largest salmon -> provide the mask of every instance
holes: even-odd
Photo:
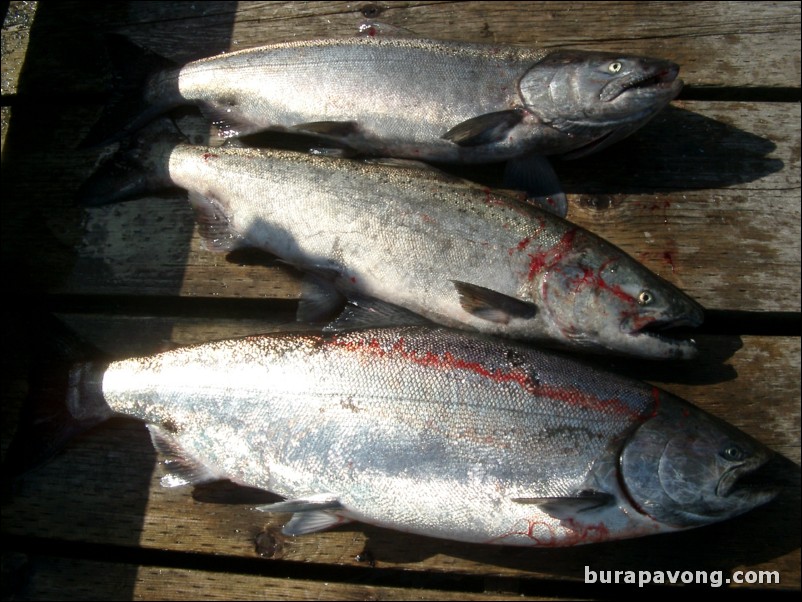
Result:
[[[227,136],[246,134],[275,126],[326,135],[364,154],[452,162],[497,162],[527,153],[580,155],[593,152],[634,132],[677,96],[682,86],[677,65],[665,60],[610,53],[569,50],[536,50],[528,48],[377,36],[284,43],[233,52],[171,68],[163,59],[116,38],[111,47],[121,69],[130,73],[111,104],[86,140],[87,145],[122,138],[162,113],[182,104],[196,104],[221,125]]]
[[[627,538],[696,527],[738,515],[772,499],[777,489],[752,477],[771,458],[771,452],[744,433],[664,391],[565,358],[503,340],[439,328],[369,329],[335,334],[278,334],[215,342],[122,361],[78,364],[70,371],[66,398],[74,428],[81,430],[118,413],[148,422],[155,447],[166,457],[169,474],[162,483],[172,485],[227,479],[289,498],[261,510],[295,513],[284,532],[299,535],[354,520],[424,535],[473,542],[530,546],[565,546]],[[36,429],[46,429],[59,412],[48,410],[32,431],[19,431],[12,457],[36,442]],[[59,432],[48,432],[43,443],[50,446],[62,440]],[[54,380],[40,393],[52,398],[57,388]]]
[[[443,325],[574,348],[657,358],[689,358],[697,349],[692,341],[668,338],[666,328],[700,324],[703,318],[701,306],[604,239],[508,193],[495,191],[435,170],[380,162],[365,162],[273,150],[202,147],[167,141],[159,131],[154,139],[112,158],[86,184],[81,194],[92,203],[111,202],[150,188],[177,186],[188,190],[190,200],[199,215],[200,232],[211,246],[224,249],[250,245],[270,252],[299,269],[320,275],[348,297],[368,296],[399,306]],[[326,295],[309,296],[304,307],[326,305]]]

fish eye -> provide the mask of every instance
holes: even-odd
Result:
[[[622,68],[622,63],[618,62],[611,62],[608,67],[608,71],[612,73],[618,73]]]
[[[644,290],[639,293],[638,299],[638,303],[643,306],[647,305],[653,302],[654,298],[653,294],[649,290]]]
[[[720,452],[720,456],[726,460],[731,461],[739,461],[744,459],[747,455],[745,451],[736,445],[733,444],[726,447]]]

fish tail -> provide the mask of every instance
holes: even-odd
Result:
[[[54,323],[54,333],[34,360],[29,377],[29,391],[21,409],[17,429],[5,455],[3,474],[12,478],[25,474],[43,464],[60,451],[71,439],[110,418],[114,414],[102,395],[102,377],[108,362],[98,358],[98,352],[90,348],[54,318],[50,322]],[[94,355],[95,359],[89,361],[88,354]]]
[[[78,201],[85,206],[100,206],[122,201],[173,188],[168,169],[169,154],[176,145],[187,141],[169,117],[163,117],[156,120],[127,140],[116,153],[103,162],[91,176],[82,184],[77,193]]]
[[[177,85],[168,77],[158,77],[174,70],[177,64],[136,44],[122,35],[112,34],[106,37],[106,47],[114,71],[111,96],[100,117],[79,146],[82,149],[97,147],[118,142],[176,105],[174,93],[170,86]],[[160,79],[159,83],[150,83]]]

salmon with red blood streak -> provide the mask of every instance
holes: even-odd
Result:
[[[313,272],[337,291],[302,305],[302,309],[320,309],[319,316],[303,316],[309,320],[321,319],[335,310],[325,302],[368,297],[392,304],[443,325],[568,348],[662,359],[694,357],[697,349],[693,341],[669,338],[666,330],[673,326],[696,326],[704,319],[701,306],[608,241],[504,191],[494,191],[436,170],[382,162],[364,162],[276,150],[198,147],[171,140],[167,134],[144,137],[132,148],[123,149],[86,182],[80,194],[90,204],[103,204],[172,185],[186,189],[199,222],[199,234],[213,251],[255,246],[299,269]],[[578,288],[577,283],[589,273],[595,276]]]
[[[288,499],[259,509],[294,513],[284,532],[299,536],[353,520],[424,535],[462,541],[527,546],[571,546],[698,527],[738,515],[772,499],[776,490],[747,477],[760,472],[772,453],[744,433],[662,390],[557,355],[497,338],[440,328],[408,327],[327,334],[275,334],[196,345],[142,358],[76,365],[64,380],[66,410],[24,414],[33,421],[20,427],[6,457],[11,466],[37,443],[47,446],[64,439],[56,427],[73,434],[116,414],[147,421],[157,450],[166,457],[166,486],[223,479],[273,492]],[[36,381],[30,401],[54,400],[56,387]],[[72,424],[52,424],[68,416]]]

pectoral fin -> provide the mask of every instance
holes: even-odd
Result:
[[[464,310],[475,316],[495,323],[506,324],[514,318],[532,319],[537,313],[538,306],[480,286],[458,281],[452,281],[460,296],[460,304]]]
[[[606,506],[614,502],[614,496],[604,492],[592,490],[583,490],[572,496],[556,497],[512,498],[515,503],[536,505],[539,509],[555,518],[564,519],[575,517],[577,513],[593,510]]]
[[[223,103],[204,103],[199,105],[202,113],[207,119],[211,121],[218,138],[223,139],[237,138],[243,136],[247,136],[262,131],[265,127],[254,124],[246,117],[241,113],[239,107],[234,103],[234,99],[224,99]]]
[[[442,136],[445,140],[449,140],[460,146],[478,146],[501,141],[508,135],[509,131],[523,119],[524,115],[523,111],[519,109],[513,109],[486,114],[473,118],[459,124],[451,129]]]

